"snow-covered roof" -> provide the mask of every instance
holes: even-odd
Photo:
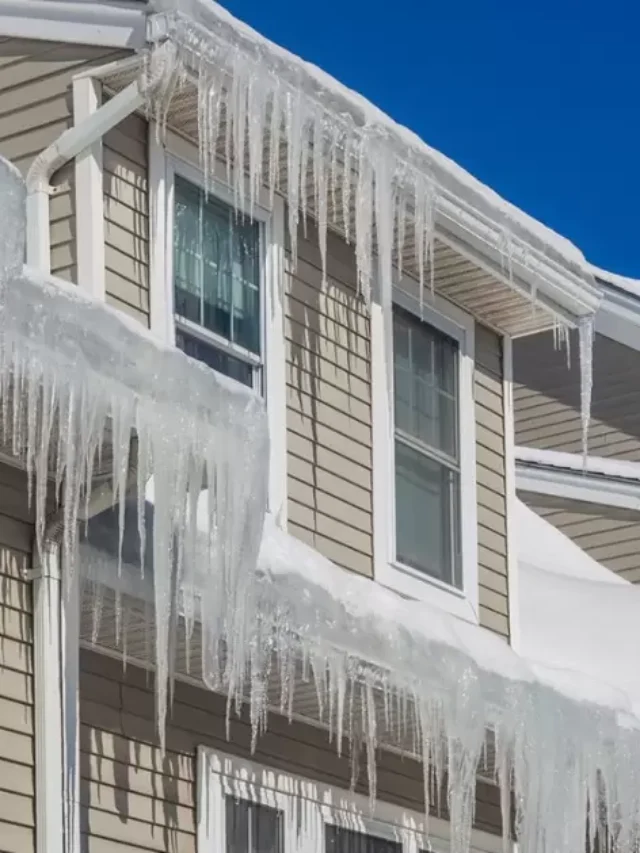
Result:
[[[586,474],[596,475],[623,480],[640,481],[640,463],[627,460],[589,456],[585,460],[581,455],[565,452],[520,446],[515,448],[515,454],[517,461],[531,465]]]
[[[370,579],[342,570],[310,547],[279,529],[269,515],[266,520],[257,575],[247,586],[242,633],[226,638],[223,656],[209,640],[201,671],[207,685],[247,699],[256,734],[265,723],[269,704],[286,713],[297,707],[295,697],[300,690],[316,698],[312,713],[333,731],[339,744],[346,734],[367,750],[370,786],[375,792],[375,750],[378,745],[402,746],[430,763],[438,775],[449,772],[450,810],[454,849],[467,850],[475,782],[474,769],[481,758],[486,730],[494,732],[496,777],[503,791],[502,805],[508,808],[511,785],[521,806],[518,833],[523,849],[540,853],[574,850],[576,843],[597,828],[586,820],[595,810],[606,819],[619,821],[621,849],[630,848],[640,807],[640,713],[637,667],[638,641],[633,631],[640,603],[640,592],[604,569],[549,524],[518,503],[517,524],[520,594],[510,605],[519,609],[521,647],[518,654],[497,635],[424,603],[407,600]],[[121,587],[128,596],[150,597],[153,585],[153,567],[141,578],[139,569],[125,565],[119,581],[115,559],[105,563],[105,552],[94,553],[91,532],[80,563],[91,579]],[[199,653],[197,625],[208,603],[191,589],[180,607],[193,634],[185,646]],[[198,572],[191,577],[197,590],[201,582]]]
[[[307,181],[314,182],[310,208],[318,221],[322,255],[326,253],[325,235],[328,224],[348,232],[350,211],[355,210],[355,241],[361,287],[366,296],[376,273],[373,254],[376,248],[383,287],[392,280],[392,259],[403,241],[413,240],[417,272],[422,280],[433,245],[434,230],[477,254],[479,260],[563,321],[576,322],[578,317],[594,312],[600,295],[582,253],[568,241],[517,209],[405,128],[401,127],[360,95],[347,89],[326,73],[267,40],[210,0],[155,0],[149,28],[150,40],[159,47],[152,54],[151,79],[162,81],[153,94],[159,117],[166,117],[170,102],[188,79],[198,86],[198,119],[201,154],[205,169],[209,168],[220,132],[226,139],[222,144],[233,163],[244,162],[246,144],[250,193],[263,180],[272,187],[278,177],[288,196],[289,228],[295,246],[298,216],[305,216]],[[233,178],[239,198],[246,194],[239,168]]]

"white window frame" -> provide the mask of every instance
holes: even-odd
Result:
[[[172,131],[167,131],[163,143],[155,123],[149,126],[149,165],[152,248],[150,262],[150,330],[166,345],[175,346],[175,325],[230,354],[261,367],[261,389],[266,401],[270,435],[270,470],[268,508],[282,528],[286,527],[286,371],[283,303],[285,263],[285,212],[283,199],[276,195],[271,206],[268,190],[261,189],[251,210],[244,204],[242,211],[261,225],[261,333],[260,357],[186,320],[175,318],[173,276],[174,183],[176,173],[199,187],[204,187],[204,177],[199,165],[199,154],[196,146]],[[216,160],[209,193],[232,207],[236,205],[233,190],[226,181],[227,175],[226,167]]]
[[[392,288],[391,300],[381,292],[379,301],[372,303],[371,324],[373,451],[374,564],[375,577],[377,581],[407,597],[424,601],[474,623],[479,623],[476,461],[476,428],[474,386],[475,348],[475,322],[472,316],[437,295],[421,306],[418,299],[411,295],[414,283],[401,284]],[[396,557],[396,533],[394,385],[393,314],[394,304],[458,342],[458,425],[460,484],[460,516],[462,588],[457,588],[412,567],[401,564]]]
[[[312,835],[317,843],[317,849],[311,850],[311,843],[304,847],[307,853],[325,853],[324,826],[330,824],[373,835],[401,844],[401,853],[417,853],[421,850],[445,853],[450,849],[450,823],[440,818],[430,816],[427,836],[424,813],[419,813],[378,799],[372,807],[368,797],[302,777],[292,773],[263,765],[201,746],[198,750],[197,847],[199,853],[224,853],[226,849],[226,816],[224,797],[228,795],[275,808],[282,812],[284,828],[283,853],[294,853],[298,846],[294,835],[302,818],[319,830]],[[472,835],[472,851],[487,853],[503,853],[502,837],[474,829]]]

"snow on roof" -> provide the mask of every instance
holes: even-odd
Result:
[[[575,245],[514,206],[406,128],[399,125],[361,95],[346,88],[327,73],[275,44],[236,18],[212,0],[155,0],[151,32],[157,41],[168,34],[180,50],[183,61],[195,70],[209,112],[204,125],[218,122],[219,87],[216,77],[222,67],[234,76],[234,111],[246,100],[242,87],[247,86],[246,101],[251,103],[252,119],[248,124],[248,133],[263,134],[267,117],[275,103],[278,126],[281,97],[283,120],[293,154],[288,158],[289,184],[294,183],[293,215],[297,215],[300,168],[299,158],[316,157],[306,153],[307,135],[318,149],[320,140],[329,138],[329,159],[333,159],[337,138],[342,151],[351,151],[360,176],[358,190],[365,204],[359,205],[361,237],[356,236],[358,243],[371,241],[372,208],[376,207],[377,233],[381,256],[386,255],[384,244],[391,241],[392,233],[386,234],[388,222],[380,208],[386,208],[393,222],[393,187],[405,187],[410,200],[414,195],[420,231],[429,228],[430,208],[444,209],[453,202],[457,207],[458,225],[482,217],[485,240],[501,253],[507,268],[516,262],[533,271],[541,257],[559,273],[560,269],[586,294],[593,288],[593,277],[583,255]],[[318,176],[319,162],[314,162],[315,178],[321,177],[318,198],[323,206],[322,196],[328,185],[327,175]],[[365,262],[366,248],[360,245],[359,260]],[[245,130],[236,131],[244,145]],[[322,229],[323,211],[317,211]],[[207,136],[206,127],[201,128],[201,137]],[[174,92],[175,80],[167,86]]]
[[[615,479],[640,480],[640,463],[626,460],[621,460],[590,456],[585,458],[576,454],[566,452],[519,446],[515,450],[516,459],[520,462],[539,466],[573,471],[580,473],[610,477]]]
[[[640,633],[637,628],[640,615],[640,588],[632,585],[592,559],[562,533],[518,500],[517,513],[517,536],[519,587],[520,654],[529,661],[538,677],[570,696],[617,710],[625,723],[640,727]]]

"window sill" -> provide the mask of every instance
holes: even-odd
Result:
[[[446,611],[459,618],[477,625],[479,621],[477,610],[470,597],[464,590],[460,590],[398,562],[391,562],[377,565],[374,579],[382,585],[393,590],[404,597],[423,602],[440,610]]]

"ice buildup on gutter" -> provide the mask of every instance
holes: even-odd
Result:
[[[199,581],[207,596],[207,610],[201,614],[205,627],[234,634],[236,620],[242,620],[245,583],[255,569],[267,500],[268,468],[268,429],[264,403],[257,395],[175,350],[162,347],[139,324],[58,280],[43,277],[22,265],[24,246],[24,185],[15,170],[0,158],[0,196],[5,217],[0,252],[0,383],[3,441],[24,463],[34,485],[37,547],[41,551],[49,522],[46,499],[53,483],[61,515],[64,571],[74,572],[80,520],[92,514],[97,482],[108,492],[107,503],[117,506],[119,544],[123,541],[125,500],[132,495],[139,514],[135,532],[142,566],[146,548],[153,552],[158,728],[163,738],[170,676],[169,649],[173,641],[176,588],[189,589],[197,531],[196,509],[201,491],[206,488],[207,502],[200,514]],[[155,483],[155,514],[148,532],[144,521],[145,489],[151,476]]]
[[[412,238],[422,305],[426,286],[433,290],[435,221],[494,251],[513,287],[517,289],[514,270],[571,282],[572,291],[595,301],[595,287],[591,268],[577,247],[514,207],[356,93],[349,90],[321,70],[268,41],[211,0],[156,0],[149,30],[152,43],[148,72],[154,83],[151,107],[163,127],[173,98],[189,80],[197,86],[200,159],[208,184],[217,154],[224,157],[237,206],[250,210],[262,185],[286,196],[292,257],[295,264],[299,220],[312,213],[317,221],[323,277],[326,273],[327,231],[330,226],[354,241],[359,288],[365,300],[370,301],[373,281],[390,290],[394,277],[394,265],[400,270],[407,235]],[[583,444],[586,449],[591,396],[591,320],[587,317],[579,324],[582,397]],[[534,301],[539,295],[535,282],[529,294]],[[567,317],[558,315],[557,322],[566,327]]]
[[[408,601],[370,580],[342,570],[309,547],[278,529],[267,515],[258,568],[246,587],[246,609],[237,633],[231,637],[196,629],[197,643],[181,652],[193,678],[200,674],[207,686],[228,694],[231,704],[247,702],[255,739],[267,724],[268,706],[290,716],[302,691],[306,705],[329,729],[339,751],[345,739],[353,759],[364,751],[370,796],[375,797],[378,747],[393,745],[419,757],[425,770],[426,809],[445,805],[450,819],[453,852],[468,853],[473,819],[477,768],[483,759],[488,731],[494,747],[495,778],[499,787],[506,846],[513,819],[520,848],[527,853],[574,853],[599,833],[602,850],[635,851],[640,827],[640,718],[623,691],[607,684],[606,655],[597,654],[600,669],[592,675],[577,635],[559,653],[563,669],[555,668],[548,638],[537,641],[546,629],[544,582],[530,597],[511,604],[525,608],[526,648],[531,660],[520,657],[497,635],[420,602]],[[554,579],[553,590],[572,586],[596,622],[598,585],[592,583],[593,570],[605,571],[541,519],[535,528],[523,508],[517,523],[525,523],[520,558],[531,579],[544,581],[551,552],[540,553],[539,542],[551,542],[552,533],[564,540],[551,548],[566,564],[567,577]],[[132,610],[151,595],[150,565],[143,580],[139,566],[127,564],[118,579],[116,550],[95,549],[96,542],[113,540],[114,518],[99,517],[84,546],[82,565],[91,580],[87,605],[92,608],[99,585],[120,588]],[[638,645],[631,630],[624,658],[626,684],[633,679],[633,651]],[[178,606],[183,619],[192,612],[192,589]],[[625,629],[633,626],[633,604],[626,595]],[[611,584],[612,594],[624,597],[625,583]],[[597,633],[585,639],[595,651],[600,647]],[[576,614],[574,628],[583,630],[588,621]],[[206,592],[201,601],[196,593],[197,611],[206,611]],[[136,549],[127,547],[127,560],[136,560]],[[198,567],[192,576],[196,591],[200,583]],[[435,799],[444,786],[446,803]],[[548,613],[558,617],[562,610],[556,605]],[[559,624],[547,626],[557,636]]]

